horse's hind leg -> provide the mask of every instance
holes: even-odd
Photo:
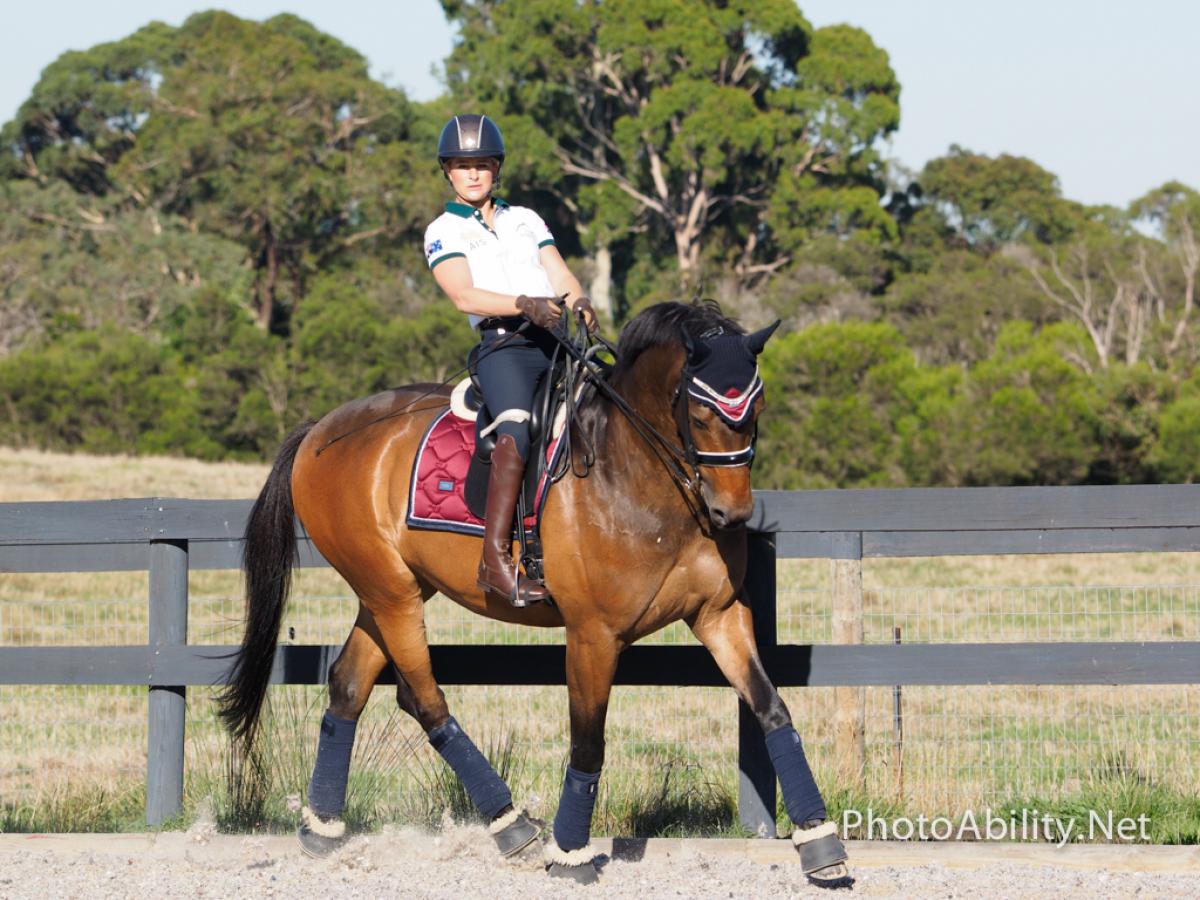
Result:
[[[510,856],[522,850],[537,838],[538,828],[523,810],[514,809],[510,789],[451,714],[442,691],[434,678],[426,636],[422,597],[416,601],[378,603],[373,611],[376,626],[396,672],[398,704],[420,723],[433,747],[451,767],[464,786],[473,803],[489,823],[489,830],[503,855]]]
[[[756,646],[749,607],[739,600],[724,608],[704,607],[687,623],[712,654],[718,666],[741,698],[750,708],[763,729],[769,754],[778,776],[788,814],[795,826],[792,839],[799,851],[804,872],[818,884],[841,885],[848,879],[847,854],[836,833],[836,823],[827,821],[826,807],[813,777],[800,740],[785,704],[763,669]]]
[[[322,719],[316,760],[308,791],[308,805],[303,808],[299,839],[304,853],[316,857],[326,857],[345,841],[345,825],[341,818],[344,809],[348,774],[357,721],[387,660],[378,640],[369,613],[362,608],[348,639],[329,673],[329,705]]]

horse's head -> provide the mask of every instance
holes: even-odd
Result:
[[[755,451],[757,419],[764,405],[764,390],[758,367],[758,357],[769,338],[779,325],[779,321],[751,334],[739,334],[718,325],[694,338],[684,332],[685,356],[673,402],[676,422],[687,461],[698,474],[700,494],[713,525],[724,530],[745,524],[753,510],[750,471]]]

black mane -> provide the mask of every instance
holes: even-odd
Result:
[[[664,345],[682,346],[684,332],[694,339],[718,328],[726,333],[745,334],[744,329],[734,320],[724,315],[716,301],[705,299],[686,304],[678,302],[664,302],[649,307],[633,318],[623,329],[619,338],[613,374],[614,379],[628,369],[643,351],[653,346]]]

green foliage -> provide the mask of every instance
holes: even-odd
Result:
[[[450,94],[423,106],[370,78],[360,53],[288,13],[258,23],[217,11],[197,13],[177,28],[154,22],[123,39],[64,54],[50,63],[14,119],[0,130],[0,442],[67,449],[187,454],[207,459],[267,457],[296,422],[368,392],[456,377],[476,336],[430,278],[418,246],[447,191],[432,154],[440,126],[451,113],[479,109],[499,119],[508,140],[503,193],[542,211],[577,271],[613,300],[616,321],[653,302],[711,294],[750,326],[781,317],[785,330],[762,360],[770,397],[756,478],[761,487],[1179,481],[1200,477],[1193,449],[1200,438],[1200,343],[1195,296],[1200,274],[1200,192],[1176,181],[1160,185],[1125,209],[1083,206],[1062,197],[1056,176],[1028,158],[975,154],[956,145],[912,179],[885,165],[880,142],[898,127],[900,87],[887,55],[863,30],[841,25],[814,30],[792,0],[443,0],[461,39],[445,63]]]
[[[60,181],[41,187],[25,180],[0,183],[0,355],[65,331],[109,325],[143,335],[156,334],[171,317],[187,307],[204,287],[231,293],[246,291],[245,253],[239,246],[213,235],[193,232],[179,218],[149,210],[127,209],[103,199],[80,196]]]
[[[413,317],[388,315],[382,303],[362,292],[340,275],[330,275],[318,280],[296,325],[292,354],[301,416],[321,415],[355,395],[381,391],[405,383],[444,381],[460,371],[476,338],[463,316],[447,302],[428,305]]]
[[[851,486],[883,486],[902,482],[892,424],[901,399],[895,387],[916,365],[896,330],[883,324],[853,323],[819,325],[772,340],[762,358],[762,373],[767,386],[770,411],[761,428],[761,468],[755,468],[759,485],[783,488]]]
[[[993,353],[971,368],[921,366],[895,329],[882,324],[851,323],[819,325],[772,341],[761,362],[771,405],[763,424],[757,484],[775,488],[1078,483],[1092,476],[1131,481],[1144,454],[1148,419],[1135,407],[1136,388],[1122,396],[1127,381],[1115,376],[1101,386],[1068,357],[1088,362],[1088,336],[1075,326],[1059,323],[1036,332],[1029,323],[1017,321],[1001,328]]]
[[[1056,325],[1035,333],[1029,323],[1015,322],[1002,328],[994,354],[972,370],[967,385],[964,408],[954,425],[970,462],[963,477],[963,484],[1071,484],[1082,480],[1097,449],[1094,437],[1096,397],[1092,382],[1082,370],[1066,361],[1063,355],[1087,353],[1087,338],[1076,326]]]
[[[646,250],[619,255],[613,277],[629,311],[647,300],[638,290],[664,270],[693,290],[709,272],[748,285],[782,265],[805,237],[822,233],[892,235],[895,228],[881,208],[882,164],[874,145],[899,124],[898,85],[885,55],[862,30],[841,26],[814,31],[791,0],[726,3],[709,0],[666,0],[581,3],[569,0],[443,2],[463,37],[445,64],[454,96],[462,105],[491,110],[521,139],[510,143],[509,162],[520,193],[549,193],[573,213],[564,225],[577,231],[582,247],[635,242]]]
[[[0,155],[0,177],[24,177],[39,180],[62,180],[80,192],[97,195],[108,193],[116,187],[109,168],[133,146],[139,128],[156,105],[154,85],[173,61],[175,29],[154,21],[127,38],[81,51],[68,51],[45,68],[31,95],[18,110],[17,116],[0,130],[0,144],[15,152]]]
[[[360,243],[405,236],[416,244],[422,217],[406,202],[406,180],[428,183],[433,176],[409,147],[401,147],[418,115],[401,94],[370,79],[362,55],[287,13],[258,24],[216,11],[196,14],[176,29],[156,23],[123,40],[63,56],[47,69],[28,101],[0,137],[13,154],[7,174],[43,181],[60,179],[86,195],[120,195],[123,202],[182,217],[191,226],[242,244],[252,264],[258,320],[286,332],[286,312],[303,297],[305,278],[330,263],[358,252]]]
[[[1149,462],[1162,480],[1167,482],[1194,483],[1200,475],[1200,372],[1181,385],[1177,397],[1163,405],[1157,421],[1157,438],[1149,452]]]
[[[878,307],[901,332],[923,361],[945,364],[952,361],[975,362],[990,354],[1002,325],[1013,320],[1045,321],[1044,300],[1020,263],[1000,254],[988,258],[960,249],[950,249],[935,256],[927,270],[898,278],[879,299]]]
[[[12,445],[28,444],[66,450],[78,447],[108,453],[152,453],[175,449],[186,452],[192,443],[206,440],[193,401],[184,388],[175,362],[166,355],[162,346],[135,334],[107,328],[100,331],[72,333],[42,349],[27,349],[0,361],[0,393],[7,415],[0,425],[0,442]]]
[[[927,201],[941,208],[948,222],[967,243],[991,248],[1026,236],[1044,243],[1060,242],[1073,232],[1082,209],[1061,197],[1056,176],[1027,159],[1006,154],[993,159],[954,145],[947,156],[930,161],[920,176],[919,183]]]

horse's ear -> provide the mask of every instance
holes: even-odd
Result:
[[[682,329],[683,338],[686,354],[686,361],[693,369],[697,366],[701,365],[711,354],[711,348],[704,342],[697,342],[686,329]]]
[[[774,323],[754,333],[747,335],[743,338],[746,347],[752,354],[756,356],[760,354],[764,348],[767,341],[781,324],[781,320],[776,320]]]

